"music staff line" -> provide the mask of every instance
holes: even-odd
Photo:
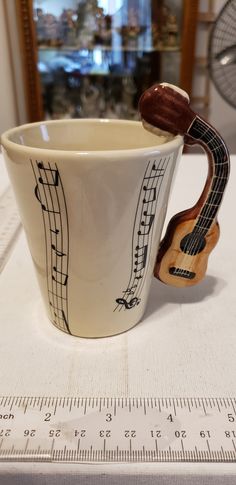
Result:
[[[126,298],[128,294],[134,294],[133,289],[137,289],[139,285],[139,283],[142,278],[141,274],[140,276],[135,275],[135,278],[133,278],[134,268],[134,263],[133,258],[134,250],[136,250],[138,246],[138,244],[134,247],[136,235],[135,233],[137,217],[138,217],[138,211],[141,206],[141,197],[143,197],[143,192],[142,188],[143,188],[144,181],[143,180],[140,190],[137,205],[134,222],[132,237],[132,258],[131,269],[130,278],[127,286],[128,290],[127,289],[123,291],[123,299],[125,299]],[[146,180],[146,178],[148,171],[148,170],[151,163],[150,160],[146,168],[144,176],[144,180]],[[122,307],[121,305],[120,309],[120,311]]]
[[[143,277],[142,270],[145,266],[138,268],[137,269],[135,264],[136,260],[134,255],[134,251],[136,251],[145,245],[144,243],[146,238],[141,238],[136,236],[141,236],[140,232],[140,219],[142,218],[142,214],[143,204],[149,204],[149,199],[146,199],[147,186],[143,184],[150,180],[147,175],[151,162],[149,161],[141,187],[140,192],[140,196],[138,202],[138,208],[140,207],[139,221],[139,225],[137,228],[137,219],[138,213],[136,216],[134,223],[133,235],[132,248],[132,263],[130,277],[128,285],[129,291],[127,296],[126,290],[123,293],[123,297],[125,300],[129,294],[130,296],[130,290],[136,289],[133,295],[138,294],[141,284]],[[152,180],[152,186],[149,188],[151,189],[154,187],[155,179],[154,177]],[[145,197],[141,200],[143,196],[144,186],[145,188]],[[137,305],[139,302],[139,297],[135,297],[137,298],[136,303]],[[134,248],[134,238],[136,238],[136,245]],[[151,196],[151,201],[155,200],[154,196]],[[145,257],[145,264],[147,257],[146,255]],[[119,309],[121,312],[122,305]],[[150,197],[151,192],[150,190],[149,197]],[[147,250],[146,253],[147,256]]]
[[[62,320],[64,325],[63,329],[70,333],[68,325],[68,296],[67,291],[68,269],[68,253],[69,247],[68,218],[64,193],[63,186],[61,182],[60,175],[56,163],[53,169],[49,162],[46,168],[44,163],[36,161],[36,166],[38,170],[37,175],[31,160],[31,162],[36,182],[35,195],[41,205],[43,217],[45,234],[47,275],[47,282],[49,303],[53,320],[56,325],[61,329],[61,324],[56,320]],[[64,242],[63,229],[60,199],[57,191],[60,190],[64,207],[63,208],[66,216],[67,226],[67,251],[63,248]],[[60,239],[60,249],[58,249],[58,236]],[[43,190],[42,194],[39,189],[39,183]],[[62,310],[58,316],[58,309]],[[64,271],[63,263],[67,269]],[[62,304],[60,308],[60,300]],[[63,259],[66,260],[65,264]]]
[[[55,214],[59,214],[60,222],[60,227],[62,230],[62,226],[60,210],[60,206],[57,192],[56,187],[58,187],[58,170],[53,170],[52,168],[52,173],[49,172],[51,168],[49,163],[49,169],[45,169],[43,163],[37,163],[40,175],[39,180],[43,187],[46,203],[46,207],[49,208],[49,204],[47,194],[47,187],[48,189],[48,193],[49,199],[51,203],[52,210],[48,211],[48,218],[50,229],[50,238],[51,246],[52,248],[51,225],[51,218],[49,213],[51,213],[54,221],[54,227],[56,227],[56,218]],[[59,289],[60,294],[62,297],[62,287],[59,280],[57,280],[53,273],[58,265],[56,260],[56,267],[53,264],[53,256],[51,252],[51,272],[52,286],[54,281],[56,284],[56,295]],[[51,187],[54,188],[54,194],[56,195],[58,210],[56,211],[55,209],[52,191]],[[63,247],[63,241],[61,231],[59,231],[61,239],[61,250]],[[56,306],[55,301],[53,298],[53,307],[58,306],[57,296],[56,298]],[[47,175],[50,175],[52,179],[50,182]],[[44,182],[42,175],[45,177]],[[61,265],[61,273],[62,271],[62,263]],[[57,237],[56,239],[56,246],[57,244]],[[60,285],[58,288],[58,284]],[[54,314],[55,317],[55,311]]]
[[[150,256],[149,248],[152,244],[153,232],[153,226],[159,195],[164,174],[168,164],[169,159],[165,167],[166,159],[165,157],[164,160],[160,160],[157,169],[156,165],[156,161],[148,163],[144,176],[139,195],[133,231],[132,246],[132,264],[130,278],[126,290],[123,291],[123,298],[119,298],[116,300],[118,304],[114,311],[119,307],[119,312],[123,308],[131,308],[135,305],[139,304],[142,290]],[[139,209],[140,213],[139,222],[137,228],[137,220]],[[132,296],[132,299],[127,303],[127,299]],[[143,192],[146,194],[141,202],[141,197],[143,197]],[[136,235],[136,245],[133,243]],[[133,305],[129,306],[129,302],[133,302]],[[159,182],[158,186],[154,185]],[[162,164],[160,169],[161,162]]]
[[[56,193],[57,203],[59,210],[60,229],[58,234],[60,234],[60,249],[63,253],[63,242],[62,223],[60,201],[58,195],[57,189],[59,181],[59,173],[56,165],[56,170],[51,169],[50,163],[49,165],[49,169],[39,164],[38,167],[40,170],[40,176],[39,181],[42,180],[42,184],[44,189],[46,199],[47,201],[46,188],[48,188],[50,199],[54,211],[54,206],[52,190],[54,189],[55,195]],[[53,257],[51,257],[51,275],[52,279],[56,284],[56,294],[60,293],[60,296],[62,296],[63,290],[62,286],[66,286],[67,284],[68,275],[62,271],[63,267],[63,260],[60,261],[60,269],[58,269],[58,265],[57,254],[56,255],[56,264],[57,265],[53,266]],[[53,246],[52,242],[51,223],[51,217],[49,216],[50,233],[50,237],[51,247]],[[56,228],[56,222],[55,211],[53,214],[54,226]],[[67,328],[69,326],[65,317],[65,324]],[[41,170],[43,170],[43,175],[45,175],[45,179],[43,180],[42,174]],[[49,175],[52,176],[52,181],[49,180]],[[56,248],[57,246],[57,233],[56,235]],[[57,315],[54,311],[54,316]],[[58,307],[58,301],[57,304]],[[67,312],[68,315],[68,309]]]
[[[156,197],[155,201],[152,201],[151,212],[151,213],[156,214],[158,201],[162,184],[164,175],[168,165],[169,161],[170,158],[166,159],[166,156],[163,160],[163,163],[161,167],[162,173],[161,177],[157,177],[156,181],[158,184],[158,191],[156,191]],[[151,235],[150,240],[150,248],[152,247],[153,231],[153,227],[154,219],[153,217],[150,221],[149,219]],[[144,283],[144,279],[145,278],[141,279],[140,284],[138,290],[138,298],[140,294],[141,294]],[[146,234],[138,234],[140,240],[140,236],[144,236],[141,244],[144,244],[144,241]],[[150,256],[150,250],[149,252],[149,258],[147,258],[147,268]],[[161,163],[161,159],[160,162],[158,163]]]
[[[144,247],[146,241],[152,228],[152,225],[154,221],[153,217],[149,218],[148,222],[141,221],[142,217],[142,211],[144,215],[149,213],[143,210],[143,206],[141,206],[141,217],[137,234],[138,234],[138,247]],[[139,300],[140,295],[142,291],[145,275],[141,273],[145,268],[147,260],[147,253],[145,256],[145,260],[143,260],[143,264],[138,268],[139,272],[134,270],[135,274],[135,279],[139,279],[138,280],[136,291],[138,299]],[[143,203],[148,203],[150,214],[154,215],[152,214],[156,212],[156,204],[154,204],[155,200],[157,203],[157,198],[155,194],[155,196],[151,197],[147,200],[143,198]],[[151,192],[154,187],[154,183],[159,179],[156,177],[152,177],[150,174],[143,179],[148,180],[153,180],[152,185],[149,187],[151,195]],[[141,231],[140,226],[142,223],[147,225],[147,230]],[[165,161],[164,159],[163,165],[158,175],[163,175],[163,168]],[[155,162],[151,169],[155,169]],[[146,186],[143,186],[143,190],[146,190]],[[148,248],[148,244],[146,244],[146,251]],[[151,234],[151,244],[152,242],[152,232]],[[151,207],[149,206],[152,201]],[[137,272],[139,274],[137,277]],[[160,184],[159,189],[160,191]],[[159,197],[159,191],[158,194]]]
[[[47,168],[46,170],[43,166],[38,165],[39,169],[44,169],[44,173],[46,178],[44,182],[42,177],[39,178],[39,181],[45,185],[45,196],[46,194],[46,187],[48,187],[51,200],[53,208],[54,210],[52,191],[51,187],[54,187],[56,192],[57,202],[59,208],[60,220],[60,226],[61,230],[58,234],[60,233],[61,237],[61,249],[63,249],[62,225],[61,216],[61,211],[60,204],[56,187],[58,187],[58,183],[59,179],[58,174],[58,170],[54,171],[52,174],[53,181],[49,182],[48,177],[49,173]],[[51,276],[53,281],[57,283],[56,288],[56,293],[58,296],[58,285],[59,283],[60,296],[62,296],[62,282],[56,278],[52,271]],[[61,319],[58,314],[58,309],[56,312],[54,308],[58,308],[58,298],[56,295],[57,306],[53,301],[54,313],[54,317]],[[62,261],[61,264],[61,271],[57,269],[58,265],[57,257],[56,260],[56,266],[53,266],[53,270],[58,274],[58,271],[62,276]],[[52,243],[51,223],[51,219],[49,216],[50,232],[50,238]],[[62,315],[64,315],[64,323],[67,327],[67,322],[64,311],[62,308]],[[56,228],[56,218],[54,212],[53,217],[54,221],[54,225]],[[53,264],[53,257],[51,260],[51,264]],[[51,244],[51,248],[55,245]],[[53,177],[55,173],[55,178]],[[57,246],[57,240],[56,243]],[[50,165],[49,166],[51,169]]]

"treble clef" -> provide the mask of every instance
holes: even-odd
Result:
[[[123,298],[117,298],[116,301],[119,304],[124,305],[126,309],[130,309],[139,304],[141,300],[139,298],[135,297],[131,299],[130,302],[129,302]]]

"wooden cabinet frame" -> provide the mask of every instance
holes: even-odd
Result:
[[[43,105],[41,93],[39,74],[37,68],[37,42],[33,16],[33,4],[32,0],[16,0],[16,10],[19,29],[23,71],[23,80],[25,89],[26,107],[29,122],[37,121],[43,119]],[[179,86],[191,94],[193,72],[195,45],[195,39],[199,0],[183,0],[183,13],[182,36],[180,75],[180,81]]]

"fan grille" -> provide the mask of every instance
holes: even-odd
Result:
[[[216,88],[222,97],[232,106],[236,107],[236,63],[222,64],[218,56],[226,49],[236,45],[236,0],[228,0],[223,8],[220,12],[216,20],[210,35],[208,59],[209,59],[209,66],[211,78]]]

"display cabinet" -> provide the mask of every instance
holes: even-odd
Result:
[[[137,103],[142,92],[153,83],[164,81],[176,84],[191,92],[195,35],[198,4],[198,0],[131,0],[17,0],[18,19],[21,36],[20,42],[24,68],[24,82],[28,107],[29,122],[41,119],[81,117],[97,117],[138,119]]]

